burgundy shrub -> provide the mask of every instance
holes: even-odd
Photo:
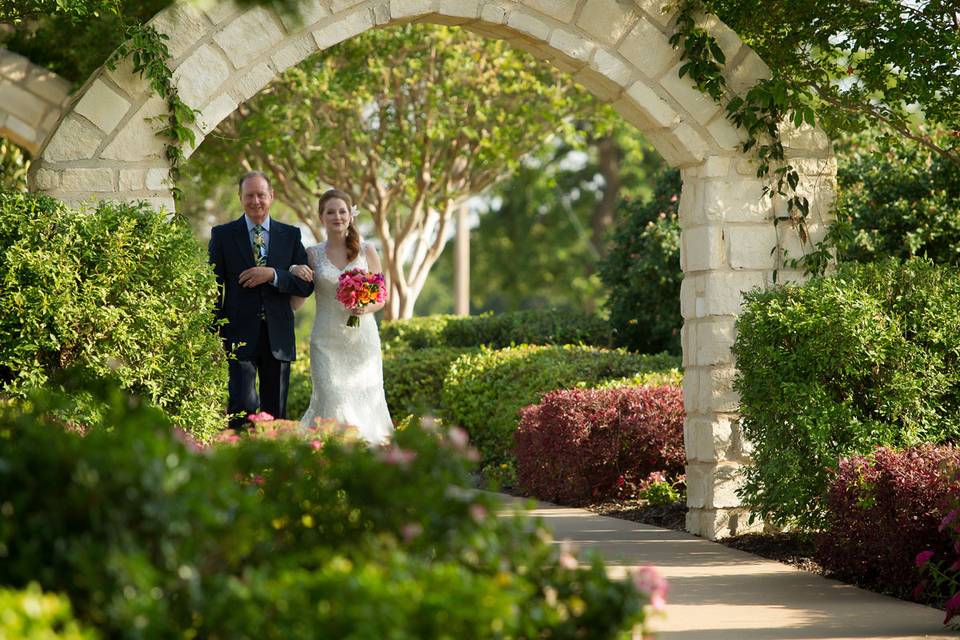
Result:
[[[673,478],[682,473],[685,460],[683,442],[684,409],[681,389],[671,386],[594,390],[584,389],[552,391],[544,395],[540,404],[522,408],[520,424],[514,436],[519,486],[527,493],[541,499],[574,505],[629,495],[651,472],[664,471]]]
[[[910,598],[921,579],[914,563],[918,553],[927,550],[935,551],[934,560],[953,559],[953,547],[949,532],[937,530],[958,494],[957,471],[960,467],[960,450],[951,446],[924,445],[900,451],[880,447],[870,455],[853,457],[841,460],[830,486],[826,500],[828,525],[817,546],[817,560],[826,568],[846,580]]]

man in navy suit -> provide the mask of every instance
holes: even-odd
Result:
[[[228,320],[219,330],[227,351],[236,355],[229,362],[229,391],[228,410],[231,428],[244,426],[246,415],[260,410],[285,419],[291,360],[295,359],[294,317],[290,302],[290,295],[305,297],[313,292],[313,283],[303,281],[288,272],[293,264],[308,264],[299,228],[270,219],[269,210],[273,200],[273,191],[267,176],[261,172],[248,172],[239,179],[239,196],[245,214],[236,221],[213,227],[209,244],[209,258],[222,291],[216,307],[217,318]],[[259,375],[259,395],[256,383]]]

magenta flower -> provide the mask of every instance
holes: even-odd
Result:
[[[948,513],[942,520],[937,530],[941,532],[946,528],[954,521],[960,512],[960,508],[955,508]]]
[[[272,415],[266,412],[262,411],[255,414],[249,414],[247,417],[247,421],[255,423],[263,421],[266,422],[273,421],[276,419]]]
[[[419,523],[413,522],[402,525],[400,532],[404,542],[408,543],[423,533],[423,528]]]
[[[917,567],[922,567],[926,565],[935,554],[935,552],[931,550],[926,550],[918,553],[915,559],[915,563]]]
[[[450,442],[456,449],[465,449],[468,444],[469,438],[466,430],[459,426],[455,426],[450,428],[447,435]]]
[[[487,511],[482,505],[476,504],[472,504],[469,508],[469,512],[474,521],[481,522],[487,515]]]
[[[658,611],[663,609],[666,604],[666,597],[668,590],[668,583],[653,566],[641,566],[632,573],[632,582],[637,591],[648,598],[653,609]]]
[[[960,609],[960,591],[958,591],[945,604],[946,615],[943,623],[946,624],[957,614]]]
[[[387,464],[395,465],[403,467],[407,467],[418,456],[416,451],[404,449],[394,445],[380,450],[379,458]]]

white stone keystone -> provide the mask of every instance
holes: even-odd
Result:
[[[467,0],[440,0],[437,11],[444,16],[472,19],[477,18],[479,6],[478,3]]]
[[[390,10],[391,16],[395,19],[400,19],[413,17],[432,13],[436,11],[436,6],[434,0],[390,0]]]
[[[483,21],[493,24],[502,24],[506,23],[508,11],[502,6],[491,4],[486,4],[482,7],[480,16]]]
[[[323,4],[321,0],[302,0],[296,5],[294,16],[281,11],[277,12],[284,26],[288,31],[292,31],[307,27],[330,15],[331,11]]]
[[[168,36],[167,47],[173,59],[179,58],[204,36],[209,25],[199,10],[193,5],[189,3],[178,3],[161,12],[150,22],[159,32]]]
[[[574,16],[578,0],[526,0],[525,4],[531,8],[562,22],[567,23],[571,22]]]

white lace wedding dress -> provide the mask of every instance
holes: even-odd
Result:
[[[310,338],[310,361],[312,384],[311,401],[306,413],[301,419],[301,424],[310,426],[316,418],[332,418],[344,423],[355,425],[364,439],[371,443],[383,443],[394,430],[385,398],[383,382],[381,344],[374,314],[361,314],[359,327],[346,327],[349,314],[336,298],[339,275],[350,268],[368,269],[365,253],[365,246],[361,246],[359,255],[341,270],[327,258],[325,242],[307,248],[308,262],[314,273],[316,308],[316,316]]]

